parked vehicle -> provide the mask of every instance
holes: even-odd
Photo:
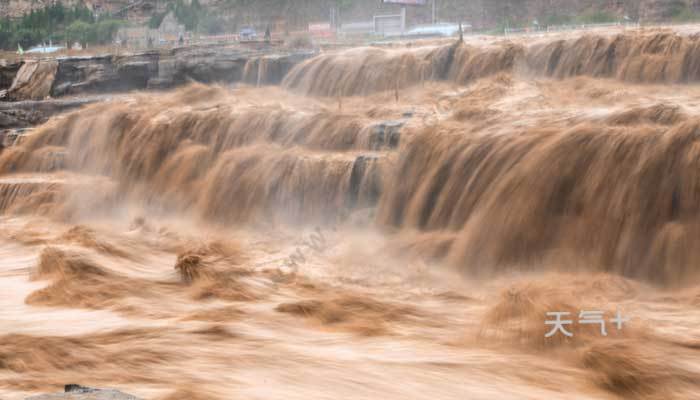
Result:
[[[241,41],[245,41],[256,40],[257,38],[257,34],[254,28],[247,27],[240,29],[239,36],[239,40]]]
[[[423,25],[414,27],[405,34],[406,36],[425,37],[446,37],[457,36],[459,33],[459,24],[449,23],[438,23],[431,25]],[[463,24],[462,28],[465,32],[471,30],[471,25]]]

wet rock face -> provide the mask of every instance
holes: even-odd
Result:
[[[0,60],[0,90],[6,90],[10,88],[22,64],[21,62],[8,62],[5,60]]]
[[[65,386],[65,393],[50,394],[35,396],[25,399],[27,400],[140,400],[140,399],[131,395],[112,389],[97,389],[80,386],[80,385],[71,384]]]
[[[35,61],[26,61],[22,64],[0,66],[0,90],[9,87],[6,100],[17,101],[78,94],[114,92],[152,88],[163,89],[181,85],[193,80],[204,83],[230,83],[244,81],[262,84],[277,84],[294,65],[314,55],[310,52],[268,55],[263,52],[224,46],[194,46],[164,51],[150,51],[136,54],[75,57],[60,57],[55,60]]]
[[[402,119],[397,121],[386,121],[378,124],[373,127],[371,136],[370,137],[370,148],[373,150],[379,150],[385,148],[392,149],[396,149],[399,145],[401,133],[401,129],[405,123]]]
[[[300,63],[311,56],[310,52],[285,55],[269,55],[251,58],[247,60],[243,69],[243,75],[241,79],[244,83],[259,85],[275,85],[280,84],[286,75],[296,64]]]
[[[160,59],[166,63],[174,63],[171,77],[161,75],[161,85],[165,83],[171,85],[183,83],[190,79],[205,83],[218,82],[236,82],[241,80],[244,66],[250,56],[237,49],[197,47],[177,49],[171,54],[165,55]]]
[[[381,174],[380,165],[381,159],[374,155],[361,155],[355,161],[351,172],[347,208],[352,209],[375,207],[381,194]]]
[[[37,125],[45,122],[52,116],[98,101],[103,99],[94,97],[92,98],[57,100],[28,101],[10,102],[0,102],[0,131],[11,129],[22,129]]]
[[[52,89],[52,96],[56,97],[71,94],[118,91],[147,88],[149,79],[157,75],[159,54],[154,52],[123,56],[107,56],[59,58],[59,65]]]
[[[11,129],[24,128],[30,126],[39,124],[47,119],[41,117],[40,113],[18,109],[14,110],[0,110],[0,129]]]
[[[13,101],[28,100],[42,100],[50,95],[52,83],[55,79],[58,63],[54,60],[30,60],[25,62],[19,69],[12,83],[12,86],[8,89],[7,94],[8,99]]]

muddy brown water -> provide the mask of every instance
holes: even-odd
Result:
[[[116,388],[148,399],[324,399],[329,398],[495,399],[688,399],[700,397],[700,201],[700,87],[681,81],[695,79],[690,58],[696,38],[627,38],[521,48],[519,43],[496,44],[481,52],[465,47],[446,55],[444,46],[406,49],[355,49],[309,61],[291,73],[283,87],[239,88],[193,85],[165,93],[136,93],[55,118],[0,154],[0,397],[8,400],[60,389],[67,383]],[[578,324],[579,312],[598,309],[611,319],[619,309],[628,320],[620,330],[608,322],[605,337],[596,325]],[[573,336],[547,336],[546,312],[571,312]],[[459,60],[465,68],[450,67],[441,79],[431,79],[447,56]],[[619,50],[616,57],[600,61],[596,52],[614,42]],[[550,73],[532,75],[522,65],[550,65]],[[574,69],[572,54],[588,54],[588,63]],[[553,51],[562,57],[553,65]]]

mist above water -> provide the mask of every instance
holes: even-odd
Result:
[[[7,293],[0,316],[0,387],[10,399],[72,382],[123,387],[148,398],[315,397],[410,398],[553,398],[565,393],[581,398],[690,398],[698,393],[698,251],[698,133],[696,79],[696,37],[654,32],[527,43],[518,41],[477,44],[434,43],[412,48],[359,48],[320,55],[295,67],[279,87],[227,88],[194,84],[168,93],[135,93],[55,118],[0,153],[0,210],[3,214],[0,283]],[[621,308],[633,318],[627,327],[604,338],[592,326],[574,325],[574,337],[546,339],[545,313],[597,309],[610,314]],[[282,266],[297,251],[304,252],[299,269],[290,272]],[[304,246],[310,231],[323,234],[324,246]],[[63,323],[39,323],[56,314]]]

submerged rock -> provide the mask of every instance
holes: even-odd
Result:
[[[379,123],[372,128],[370,139],[370,148],[373,150],[379,150],[385,148],[394,149],[398,147],[401,135],[401,129],[404,125],[406,121],[400,120],[395,121],[387,121]]]

